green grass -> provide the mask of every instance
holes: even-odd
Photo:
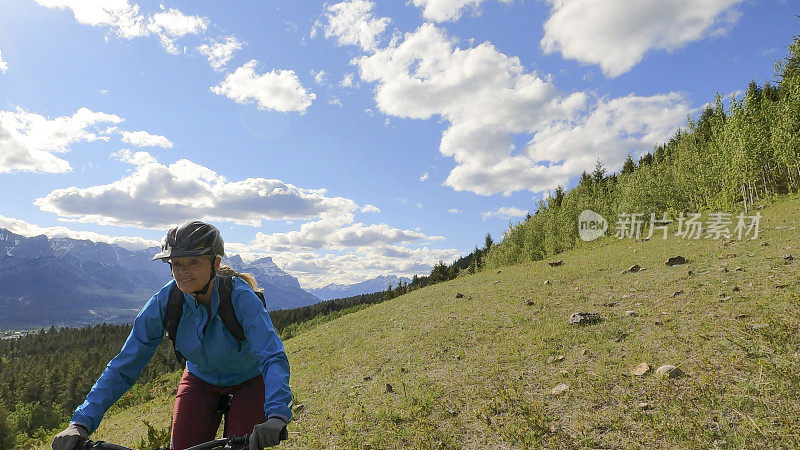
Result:
[[[794,196],[762,209],[761,235],[754,241],[655,239],[645,242],[609,238],[557,255],[565,264],[552,268],[543,260],[457,278],[307,328],[284,343],[292,370],[295,413],[286,447],[301,448],[746,448],[788,448],[800,446],[800,292],[797,285],[800,261],[784,262],[784,253],[800,257],[800,198]],[[143,419],[159,427],[168,425],[172,406],[171,389],[165,387],[150,401],[108,414],[94,438],[135,446],[146,432]],[[643,360],[654,369],[666,363],[680,366],[686,377],[661,381],[651,373],[638,378],[626,373]],[[600,323],[578,327],[568,324],[570,314],[580,311],[600,312]],[[667,268],[665,261],[676,254],[685,256],[691,263]],[[560,382],[570,385],[566,392],[555,397],[549,391]],[[636,263],[646,270],[623,274],[619,273]],[[560,361],[548,362],[548,356],[563,355]],[[626,317],[625,310],[633,310],[639,315]]]

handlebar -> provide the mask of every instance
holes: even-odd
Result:
[[[217,439],[193,446],[185,450],[209,450],[219,448],[231,449],[246,448],[249,443],[249,435],[245,435],[226,438]],[[89,450],[93,449],[100,450],[134,450],[129,448],[101,441],[92,441],[87,439],[82,445],[77,448],[83,450]]]

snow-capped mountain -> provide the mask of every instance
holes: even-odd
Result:
[[[386,290],[390,284],[395,288],[401,281],[405,283],[410,283],[411,279],[404,277],[399,278],[394,275],[389,276],[379,276],[375,278],[358,283],[349,285],[335,284],[330,284],[324,287],[315,289],[308,289],[306,290],[322,300],[327,300],[377,292]]]

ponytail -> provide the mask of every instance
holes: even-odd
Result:
[[[240,273],[236,271],[232,268],[226,265],[221,264],[217,273],[218,275],[227,276],[235,276],[243,280],[256,292],[262,292],[263,290],[258,287],[258,283],[252,275],[248,273]]]

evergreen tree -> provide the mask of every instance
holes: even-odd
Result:
[[[622,168],[621,173],[623,175],[632,173],[635,169],[635,164],[632,159],[630,154],[628,154]]]

